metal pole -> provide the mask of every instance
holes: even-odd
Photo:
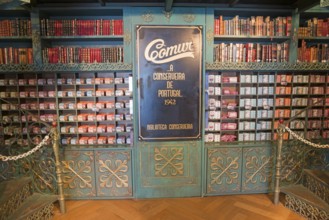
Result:
[[[278,134],[278,139],[276,157],[276,167],[275,165],[276,170],[275,177],[274,196],[274,203],[275,205],[279,204],[280,186],[281,168],[281,162],[282,158],[281,155],[283,139],[284,128],[283,121],[284,120],[280,119],[279,124],[279,126],[277,130]]]
[[[59,155],[59,134],[57,128],[57,124],[55,123],[53,123],[53,147],[55,158],[56,167],[57,181],[58,188],[59,198],[58,197],[60,207],[60,211],[64,214],[66,211],[65,201],[63,188],[62,173],[61,165]]]

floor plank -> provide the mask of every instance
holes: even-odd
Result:
[[[300,220],[305,219],[285,208],[282,204],[274,205],[267,194],[254,194],[252,195],[237,195],[188,198],[174,198],[152,199],[107,200],[76,200],[66,201],[67,210],[67,214],[61,214],[57,206],[55,207],[54,214],[54,220],[87,220],[100,219],[123,220]]]

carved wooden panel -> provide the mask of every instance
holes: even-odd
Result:
[[[190,142],[174,142],[170,143],[166,142],[146,143],[142,146],[138,148],[138,163],[136,166],[137,176],[136,174],[137,192],[137,197],[170,197],[193,196],[197,196],[201,194],[201,149],[197,142],[188,141]]]
[[[96,151],[95,154],[96,179],[97,197],[105,197],[107,196],[112,197],[130,197],[133,195],[132,190],[132,177],[131,156],[131,152],[126,150],[114,150],[110,150]]]
[[[208,149],[207,154],[207,194],[222,194],[236,192],[240,192],[241,188],[241,174],[242,152],[242,148],[216,148],[214,149]]]
[[[269,188],[271,187],[273,174],[273,170],[274,166],[273,161],[274,155],[272,155],[270,147],[252,147],[248,148],[243,148],[243,162],[242,185],[242,192],[268,192]]]
[[[94,158],[94,151],[66,151],[64,154],[64,159],[62,162],[63,175],[63,179],[64,193],[66,198],[79,198],[94,197],[96,196],[95,181]]]

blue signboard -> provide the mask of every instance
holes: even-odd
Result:
[[[189,139],[199,139],[201,136],[201,90],[202,68],[202,29],[198,26],[139,26],[137,29],[137,69],[138,73],[139,137],[140,140],[166,140]]]

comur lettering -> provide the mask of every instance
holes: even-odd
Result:
[[[147,61],[150,61],[156,64],[161,64],[188,57],[193,58],[194,58],[193,46],[193,42],[186,42],[168,47],[166,47],[165,42],[163,39],[155,39],[149,43],[145,49],[144,55]]]

